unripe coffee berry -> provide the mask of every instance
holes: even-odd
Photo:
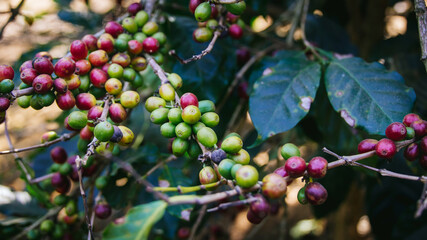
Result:
[[[160,128],[161,135],[165,137],[170,138],[176,137],[175,130],[175,125],[170,122],[165,122],[167,123],[162,124]]]
[[[210,15],[211,17],[211,12],[212,10],[210,5],[209,2],[204,2],[200,4],[199,4],[195,10],[194,15],[197,21],[202,22],[204,22],[209,19]]]
[[[221,176],[222,176],[227,179],[232,179],[231,170],[235,163],[235,162],[230,159],[224,159],[219,163],[218,168],[218,170]]]
[[[90,52],[88,59],[92,66],[96,67],[100,67],[107,63],[109,59],[107,52],[103,50],[97,50],[91,53]]]
[[[159,108],[167,106],[166,105],[166,101],[163,99],[159,97],[156,97],[152,96],[147,99],[145,103],[145,107],[148,112],[151,112]],[[173,121],[170,119],[169,119],[172,123],[177,124],[182,121],[181,114],[182,111],[179,109],[179,116],[180,120],[178,121]],[[174,110],[174,112],[178,110],[171,109],[171,111]],[[175,114],[174,115],[175,117]]]
[[[179,108],[172,108],[168,113],[168,118],[170,122],[176,125],[182,122],[182,110]],[[164,101],[164,100],[160,98],[160,99]]]
[[[313,157],[309,162],[307,166],[307,172],[310,177],[315,178],[323,178],[326,174],[328,166],[328,163],[326,159],[322,157]]]
[[[396,151],[396,147],[393,141],[389,139],[381,139],[375,147],[376,153],[379,157],[387,159],[390,159],[395,155]]]
[[[305,192],[306,187],[305,186],[303,187],[299,190],[297,195],[297,199],[300,204],[304,205],[308,203],[308,201],[306,197]]]
[[[207,127],[202,127],[197,133],[197,138],[202,145],[208,148],[210,148],[214,147],[217,142],[217,138],[216,134],[212,129]]]
[[[231,13],[235,15],[240,15],[244,12],[246,8],[246,4],[245,1],[240,1],[240,2],[228,4],[225,5],[226,9]]]
[[[230,154],[234,154],[238,152],[242,149],[243,143],[242,139],[238,137],[234,136],[227,138],[222,142],[221,147],[225,152]]]
[[[202,115],[200,120],[207,126],[210,127],[214,127],[218,125],[220,120],[219,115],[217,113],[213,112],[207,112]]]
[[[119,126],[119,128],[121,131],[123,135],[122,139],[119,142],[119,144],[123,146],[127,146],[133,143],[134,138],[134,134],[131,129],[128,128],[124,126]]]
[[[393,122],[395,123],[391,123],[386,129],[385,133],[387,137],[388,138],[394,141],[399,141],[405,139],[407,131],[406,132],[406,128],[404,124],[399,122]]]
[[[143,25],[142,32],[145,34],[149,36],[153,35],[155,33],[159,30],[159,27],[157,23],[152,21],[149,21],[151,22],[147,22],[144,26]]]
[[[154,124],[162,124],[167,122],[168,118],[168,114],[169,110],[166,108],[159,108],[151,112],[150,119]]]
[[[254,167],[250,165],[246,165],[241,167],[237,170],[235,179],[237,184],[238,185],[243,188],[249,188],[255,185],[258,181],[259,174],[255,167]]]
[[[129,55],[125,53],[118,53],[114,55],[111,61],[114,63],[118,64],[124,68],[125,68],[129,66],[131,62],[131,59]],[[124,72],[123,73],[124,75]]]
[[[279,175],[275,173],[272,173],[265,176],[262,181],[263,182],[262,191],[263,195],[273,199],[279,198],[283,196],[286,192],[287,184],[285,180]]]
[[[116,78],[109,78],[105,84],[105,90],[109,93],[113,95],[117,95],[122,92],[122,89],[123,85],[121,81]]]
[[[135,91],[126,91],[122,93],[120,97],[120,102],[124,108],[133,108],[137,106],[140,101],[140,97],[138,93]]]
[[[171,84],[167,83],[166,84],[162,84],[159,89],[159,93],[162,98],[166,101],[173,101],[175,98],[175,90],[172,86]]]
[[[200,183],[204,185],[216,182],[218,181],[218,177],[215,171],[212,167],[208,166],[203,168],[202,168],[199,173],[199,177]]]
[[[114,130],[113,125],[108,122],[104,121],[96,125],[94,129],[94,134],[97,139],[102,142],[105,142],[110,140],[114,133]]]
[[[358,145],[358,152],[361,153],[369,152],[370,151],[375,150],[375,148],[378,142],[378,140],[374,139],[363,139]]]
[[[229,157],[231,159],[237,163],[240,164],[245,165],[249,164],[250,160],[250,156],[248,152],[246,150],[242,149],[237,153],[235,154],[230,154]]]
[[[306,164],[304,159],[300,157],[296,156],[292,157],[290,157],[285,163],[285,169],[287,173],[288,171],[289,176],[293,177],[294,178],[299,177],[303,175],[306,169]]]
[[[186,139],[191,136],[192,130],[191,126],[184,122],[181,122],[176,126],[175,131],[176,136],[180,138]]]
[[[300,152],[297,146],[291,143],[287,143],[283,145],[281,149],[281,154],[282,156],[285,160],[291,157],[296,156],[300,157]]]
[[[211,40],[213,36],[213,34],[211,30],[205,27],[201,27],[203,28],[198,28],[194,30],[193,34],[193,38],[195,42],[202,43],[207,42]]]
[[[313,205],[318,205],[323,204],[326,200],[328,196],[328,193],[326,189],[319,183],[315,182],[310,182],[305,188],[305,195],[307,199],[308,202]]]
[[[182,111],[182,117],[183,121],[189,124],[194,124],[198,122],[200,120],[201,116],[200,109],[199,111],[198,107],[192,105],[187,107]]]
[[[182,156],[185,154],[189,147],[189,143],[187,140],[179,138],[175,138],[172,143],[172,152],[175,156],[180,157],[178,156]]]
[[[68,123],[70,127],[77,130],[81,129],[86,126],[87,122],[87,115],[84,113],[80,111],[73,111],[68,117]]]

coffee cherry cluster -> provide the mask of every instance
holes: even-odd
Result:
[[[391,160],[397,152],[396,142],[406,140],[415,139],[415,142],[404,148],[404,156],[408,161],[412,162],[418,159],[421,167],[427,170],[427,122],[418,115],[413,113],[409,113],[404,117],[402,122],[393,122],[386,128],[385,133],[386,137],[380,140],[370,139],[366,139],[360,142],[358,146],[358,152],[363,153],[375,150],[376,155],[385,159]]]
[[[7,65],[0,65],[0,123],[4,122],[5,116],[5,111],[9,108],[11,103],[10,98],[10,94],[14,88],[15,86],[13,80],[14,76],[14,72],[13,68]]]
[[[225,10],[220,6],[215,6],[214,4],[210,4],[209,1],[199,0],[190,0],[189,5],[189,9],[199,23],[199,27],[193,32],[193,39],[197,42],[201,43],[210,41],[213,36],[213,32],[218,28],[224,27],[219,25],[219,14],[226,14],[227,27],[228,31],[224,34],[227,34],[234,39],[240,39],[243,35],[243,29],[245,26],[244,22],[239,18],[246,8],[246,3],[243,1],[237,3],[229,4],[224,4]]]
[[[287,143],[281,147],[281,155],[286,161],[284,166],[277,168],[274,172],[283,178],[287,178],[287,183],[291,184],[294,178],[302,177],[306,181],[306,185],[298,191],[298,201],[302,204],[309,203],[313,205],[319,205],[324,203],[327,199],[328,194],[326,189],[318,182],[312,182],[311,179],[317,179],[322,178],[326,175],[328,167],[328,162],[325,158],[318,156],[312,158],[308,163],[301,157],[300,152],[297,146],[291,143]]]

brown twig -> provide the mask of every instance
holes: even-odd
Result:
[[[149,170],[148,169],[147,173],[142,176],[143,179],[145,179],[150,175],[156,170],[160,167],[169,162],[173,161],[177,159],[177,157],[173,155],[171,155],[171,156],[166,159],[167,160],[161,161],[158,163],[153,167]]]
[[[78,135],[78,132],[74,132],[70,133],[66,133],[62,135],[58,138],[54,140],[50,141],[44,143],[31,146],[17,149],[0,151],[0,155],[23,152],[36,149],[50,146],[59,142],[66,141],[72,138],[77,135]]]
[[[420,42],[421,52],[421,60],[423,63],[425,67],[425,68],[427,72],[427,16],[426,12],[427,12],[426,4],[424,0],[414,0],[414,9],[418,23],[419,38]]]
[[[220,4],[230,4],[237,3],[245,0],[210,0],[211,3]]]
[[[12,8],[10,9],[11,15],[4,25],[2,27],[0,30],[0,39],[4,38],[3,37],[4,31],[8,24],[14,21],[15,19],[19,14],[20,10],[22,7],[25,1],[26,0],[21,0],[21,2],[16,6],[18,7]]]
[[[201,222],[203,218],[206,213],[207,207],[207,205],[203,205],[200,210],[196,221],[193,226],[191,230],[189,240],[193,240],[194,239],[198,228],[201,223]]]
[[[216,207],[208,209],[207,212],[213,212],[226,209],[230,207],[234,207],[244,205],[249,204],[253,202],[259,200],[255,197],[249,197],[249,198],[242,200],[235,201],[231,202],[223,203],[219,205]]]
[[[52,178],[52,177],[54,174],[55,173],[51,173],[37,178],[32,179],[30,182],[31,183],[38,183],[44,181],[44,180]]]
[[[33,92],[33,88],[31,87],[23,89],[16,89],[11,92],[11,95],[12,99],[15,99],[21,96],[28,95],[32,94]]]

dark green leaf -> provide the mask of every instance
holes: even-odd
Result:
[[[334,108],[349,125],[353,127],[362,127],[372,134],[382,134],[387,126],[392,122],[401,121],[406,113],[411,111],[415,98],[414,90],[405,86],[403,78],[397,73],[388,71],[380,63],[373,63],[369,64],[359,58],[348,58],[340,60],[336,59],[331,62],[326,71],[325,75],[326,86],[329,98]]]
[[[130,209],[126,215],[124,223],[118,224],[110,223],[107,227],[103,233],[103,239],[110,240],[142,240],[147,239],[150,231],[153,225],[157,222],[163,217],[167,203],[163,201],[155,201],[150,203],[137,206]]]
[[[321,74],[320,66],[317,62],[313,62],[306,59],[303,52],[292,52],[292,55],[279,61],[277,65],[264,71],[263,75],[255,82],[253,91],[250,97],[249,108],[249,112],[255,127],[259,135],[258,139],[262,141],[274,135],[288,130],[295,126],[308,112],[319,85]]]

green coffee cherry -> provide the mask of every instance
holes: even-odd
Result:
[[[230,154],[229,157],[231,159],[237,163],[244,165],[245,165],[249,164],[250,160],[250,156],[248,152],[246,150],[242,149],[237,153],[235,154]]]
[[[128,67],[124,69],[123,74],[123,78],[124,80],[129,82],[133,82],[136,77],[137,73],[133,68]]]
[[[171,85],[176,89],[177,89],[181,88],[183,83],[182,79],[179,75],[175,73],[172,73],[168,75],[168,79]]]
[[[62,226],[58,224],[56,224],[52,233],[52,238],[56,240],[62,239],[62,238],[64,235],[64,230]]]
[[[197,159],[199,155],[203,153],[198,143],[194,140],[190,140],[189,147],[187,151],[188,155],[189,155],[190,159]]]
[[[42,222],[40,225],[40,230],[42,234],[46,234],[53,231],[54,226],[54,222],[52,220],[48,219],[47,219],[43,221]]]
[[[173,108],[171,109],[170,109],[168,114],[168,118],[170,122],[176,125],[182,122],[182,110],[179,108]]]
[[[138,93],[134,91],[126,91],[122,93],[120,97],[120,102],[123,107],[128,108],[133,108],[137,106],[137,105],[140,101],[140,97]]]
[[[147,111],[151,112],[159,108],[167,106],[166,105],[166,101],[163,99],[159,97],[155,97],[154,96],[150,97],[146,100],[145,107],[147,110]]]
[[[200,172],[199,173],[199,177],[200,183],[204,185],[216,182],[218,181],[218,177],[215,171],[212,167],[208,166],[203,168],[202,168]],[[208,190],[210,190],[209,188]]]
[[[217,138],[216,134],[211,128],[207,127],[202,127],[197,133],[197,138],[201,144],[208,148],[210,148],[214,147],[217,142]],[[189,105],[186,109],[189,107],[190,107]]]
[[[108,71],[108,76],[109,74],[110,78],[115,78],[119,79],[122,78],[124,70],[122,66],[118,64],[114,63],[112,63],[109,67],[107,71]]]
[[[172,151],[174,155],[180,157],[178,156],[182,156],[185,154],[189,147],[189,143],[187,140],[179,138],[177,138],[173,141],[172,146]]]
[[[76,129],[80,129],[84,128],[87,124],[87,114],[84,113],[80,111],[75,111],[70,114],[68,118],[68,123],[71,128]]]
[[[201,100],[203,101],[199,101],[199,109],[202,114],[204,114],[208,112],[214,112],[215,110],[215,105],[212,101],[208,100]]]
[[[90,142],[90,141],[79,138],[77,144],[77,148],[79,152],[84,153],[87,151],[88,146],[87,146]]]
[[[185,108],[182,113],[182,117],[183,121],[189,124],[193,124],[197,123],[200,119],[201,118],[201,114],[199,108],[195,106],[191,105]]]
[[[53,201],[55,205],[60,206],[65,205],[68,200],[68,197],[66,195],[60,194],[61,195],[57,195],[54,199]]]
[[[150,119],[154,124],[162,124],[167,122],[168,120],[168,114],[169,110],[166,108],[159,108],[151,112]]]
[[[167,39],[165,34],[162,32],[158,32],[154,34],[153,33],[152,37],[158,40],[160,46],[162,46],[166,43]]]
[[[5,79],[0,82],[0,93],[9,93],[13,90],[15,86],[13,81],[9,79]]]
[[[133,18],[127,17],[129,18],[125,18],[122,23],[123,28],[125,28],[128,32],[132,33],[136,33],[138,31],[138,27]]]
[[[94,129],[94,135],[99,141],[104,142],[109,141],[111,137],[112,137],[114,133],[114,129],[112,124],[106,121],[105,121],[96,125]]]
[[[157,63],[160,65],[162,65],[164,61],[164,56],[161,52],[157,52],[153,54],[152,55],[152,56],[156,62]]]
[[[221,175],[222,176],[227,179],[232,179],[231,170],[235,163],[233,160],[229,159],[224,159],[219,163],[218,168],[218,170]]]
[[[219,24],[218,25],[218,21],[214,19],[211,19],[207,21],[206,26],[207,28],[211,30],[215,30]]]
[[[198,5],[194,13],[194,15],[197,21],[202,22],[206,21],[210,18],[211,14],[211,7],[209,3],[210,2],[204,2]]]
[[[242,149],[243,143],[242,139],[239,139],[241,138],[234,136],[230,136],[232,137],[227,138],[222,142],[221,147],[226,153],[233,154],[238,152]]]
[[[237,170],[235,179],[238,186],[242,187],[243,188],[249,188],[253,186],[258,182],[259,174],[255,167],[254,167],[250,165],[244,165]]]
[[[244,165],[237,163],[234,165],[233,166],[231,170],[231,174],[233,179],[237,178],[236,177],[236,173],[238,169]]]
[[[161,133],[161,135],[168,138],[172,138],[176,136],[175,131],[175,125],[170,122],[168,122],[163,124],[162,124],[160,129]]]
[[[225,5],[226,9],[231,13],[235,15],[240,15],[244,12],[246,8],[246,4],[245,1],[242,1],[237,3],[227,4]]]
[[[308,203],[305,193],[305,188],[306,188],[305,186],[303,187],[298,191],[297,198],[299,202],[299,203],[304,205]]]
[[[73,172],[73,166],[72,168],[71,164],[67,163],[65,163],[61,165],[59,169],[60,174],[66,176],[70,174],[71,174],[72,170]]]
[[[187,139],[190,135],[191,137],[192,130],[191,126],[184,122],[181,122],[176,126],[175,131],[176,136],[180,138]]]
[[[148,16],[147,12],[143,11],[139,11],[135,16],[134,20],[138,27],[140,27],[140,28],[144,26],[148,21],[149,20],[149,16]]]
[[[143,26],[142,31],[145,34],[149,36],[153,35],[155,33],[159,30],[159,28],[156,22],[150,22],[152,21],[148,22]]]
[[[112,153],[114,149],[114,143],[110,142],[102,142],[96,147],[95,151],[99,154],[103,154]]]
[[[125,42],[130,42],[128,41],[132,40],[132,35],[125,33],[123,33],[119,35],[117,39],[121,39],[127,41]]]
[[[56,98],[56,95],[52,92],[47,92],[49,93],[41,94],[40,93],[39,98],[40,104],[44,106],[45,107],[52,105]]]
[[[18,98],[17,97],[17,102],[20,107],[23,108],[28,108],[30,105],[31,98],[32,96],[30,95],[26,95],[28,96],[22,96]]]
[[[193,33],[193,37],[197,42],[202,43],[207,42],[211,40],[213,36],[213,32],[209,29],[205,27],[201,27],[203,28],[197,28]]]
[[[175,98],[175,90],[171,84],[167,83],[166,84],[162,84],[159,89],[159,93],[162,98],[166,101],[173,101]]]
[[[79,76],[81,82],[79,88],[78,88],[80,92],[88,92],[90,87],[90,80],[89,75],[82,75],[84,76]]]
[[[224,140],[230,137],[234,136],[239,138],[242,139],[240,135],[237,133],[234,132],[229,134],[224,138]]]
[[[138,73],[137,73],[134,80],[133,79],[132,85],[134,88],[138,88],[143,86],[144,83],[143,80],[142,76]]]
[[[119,38],[115,40],[114,45],[116,49],[120,52],[125,52],[128,48],[128,41],[124,39]]]
[[[30,104],[30,105],[33,109],[38,110],[42,109],[43,107],[44,106],[40,103],[39,98],[39,94],[35,94],[31,97]]]
[[[37,229],[31,229],[27,234],[27,236],[28,240],[35,240],[40,239],[40,235],[41,235],[39,230]]]
[[[296,156],[300,157],[300,152],[297,146],[291,143],[286,143],[288,144],[283,145],[281,149],[281,154],[282,156],[285,160],[291,157]]]
[[[202,128],[207,126],[205,124],[201,122],[198,122],[192,126],[193,133],[197,134],[197,132]]]
[[[141,43],[147,38],[147,35],[141,32],[137,32],[134,36],[134,39]]]
[[[75,201],[74,200],[70,200],[66,205],[65,207],[65,211],[68,216],[70,216],[74,215],[77,211],[77,205]]]
[[[101,176],[96,179],[95,184],[96,188],[100,190],[105,189],[106,185],[107,187],[108,181],[108,180],[106,176]]]
[[[201,120],[206,126],[210,127],[214,127],[218,125],[219,123],[219,115],[217,113],[213,112],[207,112],[201,116]]]
[[[415,137],[415,133],[414,129],[410,127],[406,127],[407,134],[406,135],[406,139],[408,139],[408,140],[413,138]],[[19,102],[18,103],[19,105]]]

